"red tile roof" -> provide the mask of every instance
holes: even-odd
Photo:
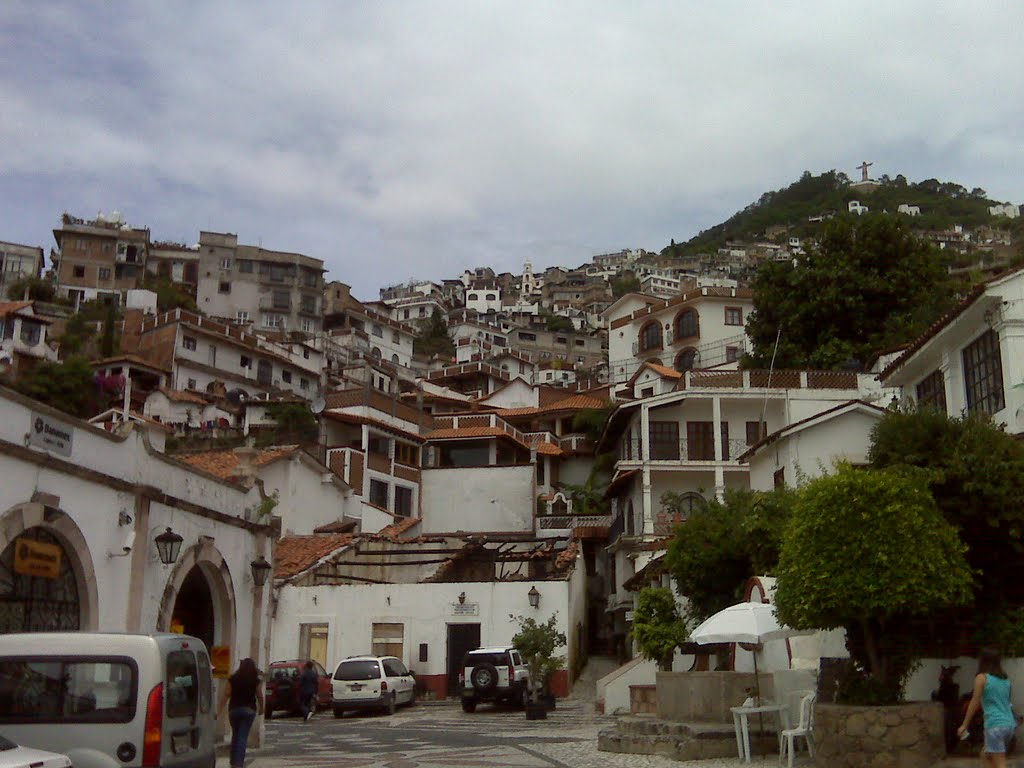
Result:
[[[573,410],[602,409],[611,406],[610,402],[593,396],[580,394],[565,398],[545,406],[504,409],[500,409],[495,412],[502,417],[538,415]]]
[[[33,305],[33,301],[22,301],[18,302],[0,302],[0,317],[5,317],[11,314],[25,309]]]
[[[225,479],[237,476],[239,464],[238,456],[230,451],[214,451],[175,455],[176,459],[208,473]],[[260,450],[252,461],[255,467],[263,466],[290,455],[299,450],[299,446],[295,445],[273,447]]]
[[[330,420],[352,424],[365,424],[404,438],[422,442],[424,437],[391,424],[375,418],[346,413],[340,413],[333,411],[325,411],[322,415]],[[427,419],[432,418],[428,416]]]
[[[205,406],[208,401],[203,397],[197,393],[184,390],[177,390],[160,386],[158,391],[165,395],[169,400],[176,402],[183,402],[196,404]]]
[[[278,579],[289,579],[309,569],[333,553],[351,544],[356,536],[347,534],[321,534],[286,537],[279,540],[275,548],[274,563],[274,576]]]

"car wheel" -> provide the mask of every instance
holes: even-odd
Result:
[[[415,705],[416,701],[416,692],[414,688],[410,693],[410,697],[408,702],[408,706],[411,707]]]
[[[396,694],[392,693],[389,698],[385,708],[388,715],[392,715],[395,713],[397,704],[396,701]]]
[[[470,677],[470,681],[474,690],[481,694],[488,694],[496,689],[498,682],[498,675],[496,667],[492,664],[488,662],[482,662],[473,667]]]
[[[333,709],[333,713],[335,718],[342,718],[344,715],[344,709],[340,707],[335,706]]]
[[[476,706],[476,701],[472,699],[462,699],[462,707],[463,711],[467,713],[471,713],[475,712]]]

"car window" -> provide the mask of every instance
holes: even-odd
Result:
[[[314,661],[313,664],[315,673],[319,676],[324,676],[327,674],[325,670],[319,663]]]
[[[389,676],[396,677],[404,675],[400,670],[400,663],[395,659],[384,659],[383,662],[385,673]]]
[[[273,678],[280,680],[294,679],[299,676],[299,670],[294,667],[282,667],[272,670]]]
[[[345,661],[340,663],[334,674],[334,679],[339,680],[368,680],[379,679],[381,675],[379,662],[375,660],[362,660],[360,661]]]
[[[197,654],[199,674],[200,690],[200,711],[205,714],[210,710],[212,698],[212,668],[208,655],[200,650]]]
[[[399,676],[408,676],[410,673],[406,666],[400,661],[395,661]]]
[[[517,667],[523,664],[521,657],[518,651],[513,651],[512,654],[513,662]]]
[[[509,663],[507,654],[504,652],[496,652],[494,653],[474,653],[467,655],[465,666],[469,667],[486,662],[496,666],[508,666]]]
[[[167,658],[166,699],[167,716],[172,718],[193,716],[196,712],[198,704],[199,693],[198,674],[195,656],[190,650],[170,651]]]
[[[0,722],[129,722],[135,715],[136,667],[130,660],[118,657],[96,658],[70,660],[22,657],[0,660]]]

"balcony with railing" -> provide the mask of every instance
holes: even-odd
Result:
[[[675,441],[656,441],[651,443],[649,461],[653,463],[671,462],[687,464],[688,463],[733,462],[751,446],[745,439],[730,439],[722,441],[722,459],[716,458],[714,443],[708,439],[694,440],[683,438]],[[642,464],[642,440],[637,438],[621,442],[619,460],[623,464],[635,463]]]

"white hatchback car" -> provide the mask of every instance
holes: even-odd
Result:
[[[393,714],[398,704],[413,704],[415,700],[415,687],[414,678],[399,658],[391,656],[359,656],[346,659],[337,665],[332,681],[332,706],[335,718],[341,718],[346,710],[375,709]]]

